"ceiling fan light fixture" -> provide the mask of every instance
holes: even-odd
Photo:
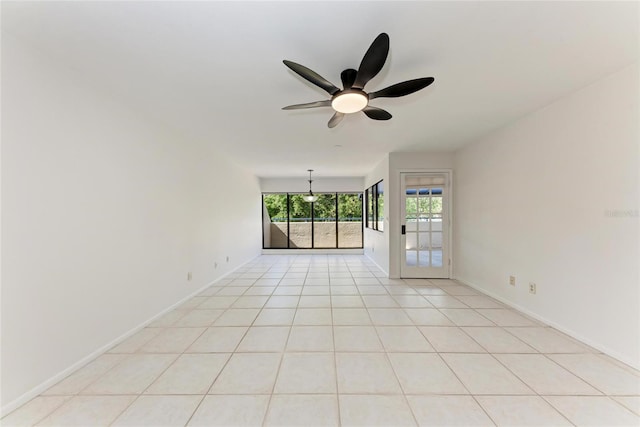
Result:
[[[406,96],[423,89],[434,82],[434,77],[426,77],[409,80],[395,84],[374,92],[364,92],[365,85],[381,71],[386,61],[389,50],[389,35],[381,32],[374,40],[365,54],[358,69],[349,68],[342,71],[340,75],[343,86],[343,90],[310,69],[300,64],[287,60],[282,61],[291,71],[330,94],[331,98],[320,101],[286,106],[282,110],[292,110],[331,106],[335,112],[327,124],[328,128],[333,128],[339,124],[346,115],[362,111],[369,118],[375,120],[388,120],[393,117],[390,113],[382,109],[368,105],[369,101],[376,98],[393,98]]]
[[[345,90],[336,95],[331,101],[331,105],[334,110],[341,113],[349,114],[361,111],[368,105],[369,98],[363,91]]]

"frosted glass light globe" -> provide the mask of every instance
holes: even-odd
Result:
[[[303,200],[307,202],[315,202],[318,200],[318,196],[310,193],[310,194],[303,195]]]
[[[333,99],[331,104],[333,109],[338,112],[347,114],[356,112],[360,111],[366,107],[368,103],[368,97],[362,93],[354,92],[347,92],[338,95]]]

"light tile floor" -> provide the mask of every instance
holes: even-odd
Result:
[[[372,426],[376,425],[489,426],[640,425],[640,373],[453,280],[389,280],[364,256],[332,255],[261,256],[154,322],[4,418],[3,426],[263,426]]]

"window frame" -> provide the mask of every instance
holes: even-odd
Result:
[[[303,250],[316,249],[327,250],[364,249],[364,226],[366,218],[365,213],[366,207],[361,205],[361,241],[359,247],[343,247],[339,246],[339,199],[338,195],[345,194],[357,196],[362,205],[364,202],[364,193],[356,191],[343,191],[341,192],[329,192],[315,193],[319,195],[324,194],[334,195],[336,207],[335,223],[336,229],[336,247],[315,247],[314,230],[314,203],[311,204],[311,246],[306,248],[291,247],[290,230],[291,219],[290,204],[292,195],[303,195],[308,193],[294,192],[265,192],[261,193],[262,213],[262,220],[264,225],[265,218],[264,199],[265,195],[279,194],[286,195],[287,203],[287,247],[277,248],[265,247],[265,242],[264,227],[262,233],[262,248],[276,250]]]
[[[365,205],[366,210],[365,219],[365,227],[369,229],[383,233],[384,231],[384,195],[383,178],[365,190],[365,196],[366,200]],[[383,208],[381,213],[380,211],[380,201],[381,197]],[[379,191],[379,187],[382,187],[382,192]]]

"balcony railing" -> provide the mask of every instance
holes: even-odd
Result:
[[[337,222],[361,222],[363,218],[359,217],[339,217]],[[336,217],[314,217],[313,220],[315,222],[336,222]],[[302,218],[291,218],[290,221],[293,222],[312,222],[312,217],[304,217]],[[272,223],[278,223],[287,222],[287,218],[281,218],[275,217],[270,219]]]

